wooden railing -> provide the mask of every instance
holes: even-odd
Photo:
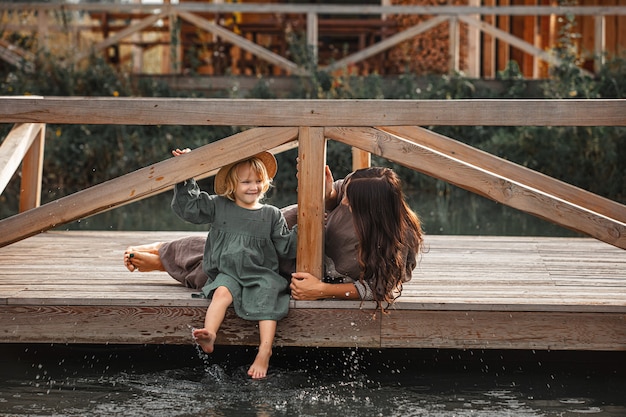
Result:
[[[316,59],[319,45],[323,44],[322,35],[328,36],[339,27],[344,29],[343,16],[369,16],[378,20],[380,26],[373,37],[371,27],[362,27],[353,22],[353,33],[359,37],[359,47],[349,55],[323,66],[323,70],[329,71],[359,63],[376,56],[401,43],[442,25],[448,25],[448,71],[462,71],[471,77],[495,77],[496,55],[501,55],[500,61],[509,61],[509,53],[494,52],[495,40],[522,52],[532,60],[531,65],[522,65],[525,75],[530,78],[538,77],[540,61],[552,65],[559,63],[559,59],[547,50],[555,44],[557,36],[556,17],[569,15],[593,19],[593,32],[585,33],[584,40],[593,39],[589,52],[594,56],[596,67],[602,64],[607,52],[607,17],[626,16],[626,6],[395,6],[298,4],[210,3],[183,3],[174,5],[112,4],[5,3],[0,5],[5,20],[0,26],[6,34],[17,33],[38,38],[39,47],[48,50],[59,45],[51,45],[52,33],[69,33],[68,42],[82,39],[73,46],[76,61],[83,59],[94,51],[105,51],[109,48],[127,47],[134,73],[141,73],[144,52],[160,44],[166,45],[168,50],[161,73],[177,74],[183,71],[182,59],[185,52],[181,40],[181,21],[191,25],[195,29],[212,35],[211,53],[215,55],[220,44],[232,45],[275,67],[284,74],[308,75],[309,70],[285,56],[285,24],[295,18],[303,20],[306,40]],[[512,34],[509,25],[501,26],[494,23],[496,17],[514,18],[521,16],[549,20],[547,29],[539,29],[532,19],[525,21],[530,34],[523,39]],[[8,45],[0,42],[0,58],[20,67],[29,62],[31,56],[17,45]],[[391,16],[428,16],[427,20],[413,26],[396,30],[384,30]],[[277,51],[267,48],[257,37],[264,34],[280,37],[283,46]],[[254,22],[237,24],[237,20],[223,17],[234,16],[265,16],[263,25]],[[327,19],[320,25],[320,16],[329,15],[338,17],[336,24]],[[613,38],[623,36],[624,30],[611,26]],[[460,50],[465,50],[466,63],[461,67]],[[461,28],[467,31],[467,42],[461,42]],[[10,18],[19,14],[19,23]],[[500,69],[507,62],[499,62]],[[473,0],[469,4],[481,3]],[[31,65],[24,68],[34,70]]]
[[[626,100],[362,100],[249,100],[29,97],[0,97],[0,123],[18,123],[0,148],[0,161],[9,161],[0,172],[0,179],[10,179],[9,164],[14,170],[30,145],[32,155],[41,155],[43,124],[215,125],[264,126],[250,129],[196,149],[183,158],[171,158],[10,217],[0,221],[0,248],[59,225],[127,204],[170,189],[175,184],[189,178],[209,175],[221,166],[266,150],[279,150],[299,145],[300,171],[298,188],[299,218],[299,269],[321,273],[324,211],[324,172],[327,139],[340,141],[362,151],[369,152],[504,204],[596,238],[626,250],[626,206],[478,150],[418,126],[423,125],[530,126],[626,126]],[[22,178],[40,177],[40,164],[24,164]],[[39,193],[37,186],[31,179],[22,187],[27,194]],[[358,152],[360,163],[368,163],[368,158]]]

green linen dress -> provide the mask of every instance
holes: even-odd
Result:
[[[279,274],[279,257],[296,258],[297,227],[289,231],[284,217],[279,209],[270,205],[264,205],[260,208],[251,210],[240,207],[232,201],[222,196],[212,195],[200,190],[194,179],[176,185],[172,202],[172,209],[181,218],[194,224],[211,224],[204,251],[203,269],[209,278],[202,291],[205,296],[210,297],[213,291],[220,286],[226,286],[233,296],[233,306],[238,316],[247,320],[279,320],[287,315],[290,297],[287,291],[289,282]]]

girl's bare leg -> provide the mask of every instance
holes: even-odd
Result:
[[[166,271],[162,263],[158,252],[163,243],[164,242],[155,242],[155,243],[137,246],[129,246],[124,253],[124,266],[131,272],[137,270],[141,272],[160,271]]]
[[[253,363],[248,370],[248,375],[254,379],[266,378],[269,366],[269,362],[272,355],[272,348],[277,326],[277,322],[273,320],[264,320],[259,321],[260,343],[257,355]]]
[[[222,287],[217,288],[214,292],[211,302],[207,310],[205,318],[205,327],[201,329],[195,329],[192,334],[195,339],[205,353],[212,353],[214,349],[214,345],[217,332],[223,321],[228,307],[232,304],[233,299],[231,294],[227,287]]]

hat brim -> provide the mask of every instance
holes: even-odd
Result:
[[[246,158],[224,166],[220,168],[214,179],[214,189],[216,194],[221,195],[226,191],[226,178],[231,168],[235,165],[242,161],[253,158],[257,158],[261,160],[265,166],[269,177],[271,179],[276,175],[277,169],[277,161],[272,153],[265,151],[248,158]]]

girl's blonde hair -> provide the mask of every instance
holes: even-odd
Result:
[[[260,199],[264,198],[265,193],[269,190],[272,180],[269,176],[265,165],[259,158],[254,157],[238,162],[229,169],[224,181],[224,190],[221,195],[235,202],[235,191],[240,180],[238,176],[238,168],[247,164],[262,181],[262,191]]]

